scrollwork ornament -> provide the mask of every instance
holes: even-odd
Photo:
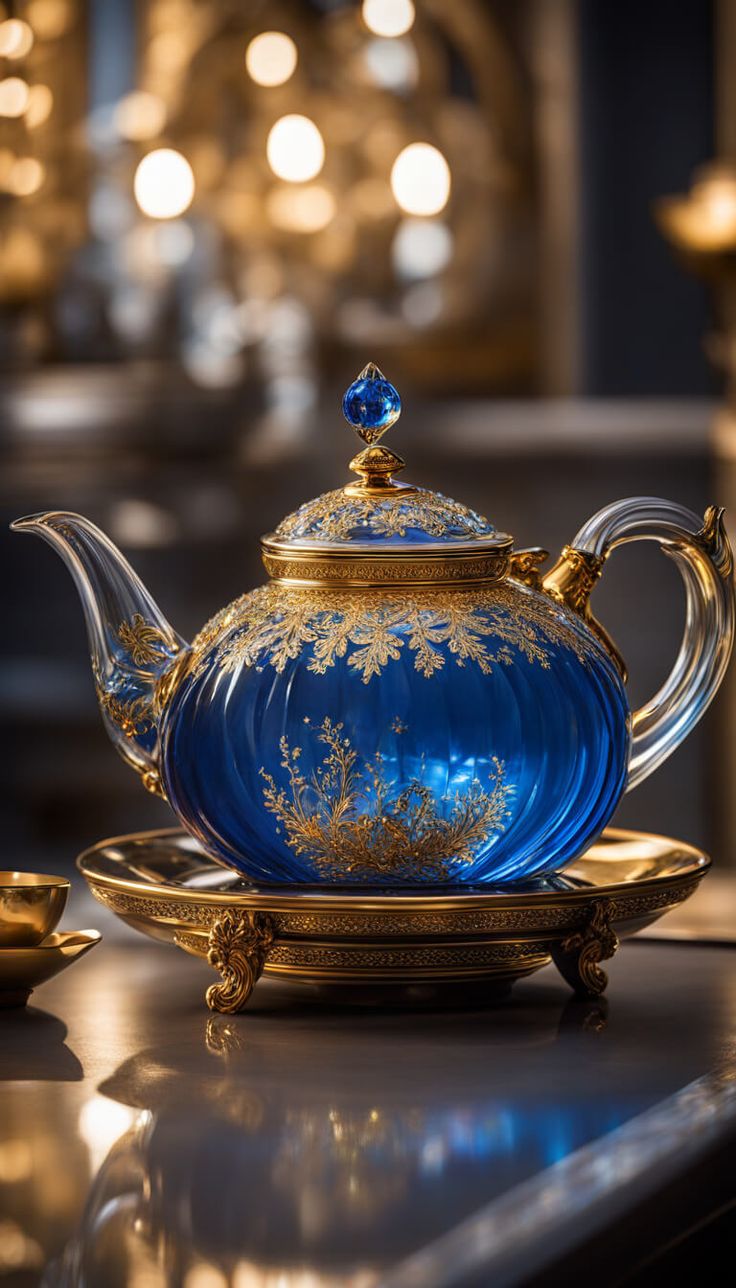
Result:
[[[594,997],[603,993],[608,983],[607,974],[600,968],[600,962],[611,958],[618,949],[619,940],[610,923],[614,912],[614,905],[610,898],[597,900],[593,903],[587,923],[584,928],[569,935],[559,944],[552,946],[552,956],[561,974],[577,993]]]
[[[221,974],[222,982],[209,986],[206,993],[206,1001],[209,1008],[220,1013],[233,1014],[242,1010],[263,970],[268,953],[274,941],[274,927],[271,917],[267,913],[227,910],[213,924],[209,934],[207,958],[210,965]]]

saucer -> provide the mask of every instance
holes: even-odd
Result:
[[[24,1006],[33,989],[51,979],[96,945],[101,939],[100,933],[93,929],[49,934],[40,944],[34,946],[0,949],[0,1009]]]
[[[602,994],[608,980],[599,963],[615,954],[620,939],[649,924],[694,893],[711,861],[697,848],[659,835],[609,828],[585,854],[559,875],[533,885],[410,893],[399,890],[343,890],[309,887],[257,887],[212,860],[192,837],[177,828],[134,834],[100,842],[79,856],[78,865],[96,898],[134,929],[208,960],[222,978],[206,991],[209,1008],[229,1014],[243,1009],[260,974],[283,980],[341,990],[346,1000],[360,1000],[379,992],[412,991],[416,997],[443,986],[483,987],[497,994],[553,960],[568,983],[583,996]]]

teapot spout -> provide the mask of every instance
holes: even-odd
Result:
[[[73,577],[83,605],[98,699],[107,730],[120,755],[139,772],[147,789],[162,794],[159,772],[159,732],[162,710],[161,698],[163,677],[179,667],[189,647],[172,628],[127,561],[111,541],[93,523],[74,513],[48,512],[17,519],[11,526],[14,531],[37,533],[57,550]]]

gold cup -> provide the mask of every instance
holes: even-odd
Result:
[[[64,911],[70,884],[65,878],[49,875],[15,871],[0,871],[0,950],[5,948],[31,947],[41,943],[56,927]]]

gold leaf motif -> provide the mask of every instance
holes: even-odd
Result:
[[[370,761],[362,762],[340,723],[326,717],[315,732],[328,751],[319,766],[308,778],[300,769],[301,747],[291,747],[287,736],[281,738],[282,765],[288,777],[288,787],[278,788],[271,774],[260,771],[266,785],[263,794],[265,807],[276,816],[290,848],[313,863],[322,877],[333,881],[350,880],[368,881],[389,877],[395,881],[448,881],[457,869],[473,864],[479,847],[503,829],[510,815],[509,802],[514,788],[505,781],[505,765],[494,756],[487,790],[476,777],[465,792],[457,792],[444,813],[430,789],[416,777],[403,787],[388,779],[380,752]]]
[[[481,535],[490,536],[494,529],[482,516],[453,500],[433,491],[418,488],[408,495],[399,490],[382,498],[350,496],[341,488],[322,495],[306,503],[280,523],[275,534],[280,540],[315,536],[328,541],[343,541],[360,534],[361,528],[383,537],[405,537],[408,529],[418,529],[435,538],[450,536],[471,538]]]
[[[271,584],[245,595],[211,621],[193,643],[192,668],[196,674],[209,664],[209,650],[216,645],[218,665],[227,673],[242,665],[253,666],[269,663],[278,673],[308,649],[308,670],[323,675],[342,658],[367,683],[400,657],[406,647],[414,656],[415,670],[428,678],[447,665],[449,655],[456,665],[474,664],[486,675],[497,665],[512,665],[516,650],[530,663],[549,669],[552,650],[560,646],[568,648],[585,664],[590,654],[560,608],[540,596],[514,587],[502,586],[463,590],[430,590],[413,594],[289,588]]]
[[[166,637],[158,628],[146,622],[140,613],[135,613],[129,622],[123,622],[118,629],[118,639],[130,654],[135,665],[140,666],[157,662],[169,656],[170,650]]]
[[[149,702],[145,696],[126,700],[120,698],[116,695],[99,690],[98,697],[101,708],[111,721],[127,736],[144,733],[153,727],[153,721]]]

